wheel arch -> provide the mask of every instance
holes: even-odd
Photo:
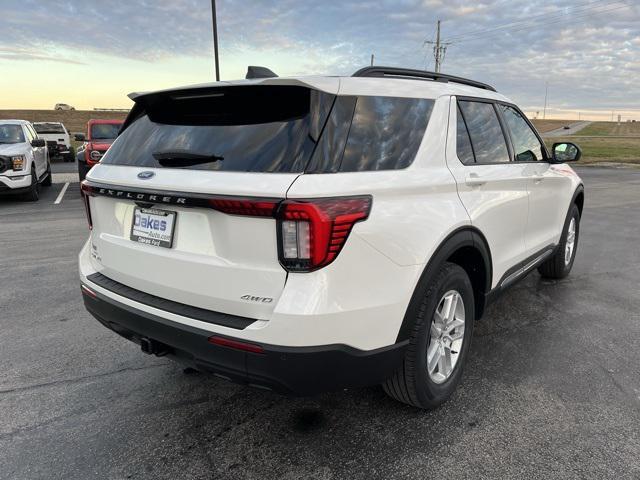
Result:
[[[576,189],[573,195],[572,199],[571,204],[575,204],[578,208],[580,215],[581,218],[582,216],[584,205],[584,188],[583,184],[580,184]]]
[[[469,276],[474,290],[475,318],[480,319],[484,311],[486,295],[491,290],[492,280],[492,266],[491,253],[485,237],[478,229],[472,226],[466,226],[458,229],[449,234],[440,244],[431,257],[423,271],[417,283],[403,319],[396,341],[402,341],[408,339],[421,303],[421,292],[425,291],[429,282],[445,262],[455,263],[463,268]]]

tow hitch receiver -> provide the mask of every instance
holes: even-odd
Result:
[[[144,353],[148,354],[152,354],[158,356],[163,356],[170,353],[170,347],[154,340],[146,337],[141,337],[140,340],[141,349]]]

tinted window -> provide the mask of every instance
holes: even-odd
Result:
[[[516,161],[536,161],[543,160],[544,156],[542,146],[537,137],[527,122],[517,110],[512,107],[504,105],[500,105],[508,128],[510,132],[514,150]]]
[[[0,144],[24,143],[25,139],[21,125],[11,124],[0,124]]]
[[[457,155],[461,162],[465,164],[473,164],[475,160],[471,143],[467,127],[459,106],[458,105],[457,120]]]
[[[122,123],[116,124],[92,124],[91,129],[90,136],[92,140],[107,139],[113,139],[117,137]]]
[[[344,172],[399,169],[407,167],[412,163],[424,135],[434,102],[433,100],[389,97],[358,97],[340,169]]]
[[[146,108],[146,114],[134,121],[119,137],[102,160],[103,164],[112,164],[209,170],[262,172],[301,172],[306,167],[326,119],[333,100],[332,95],[313,93],[307,88],[283,86],[245,86],[213,89],[210,93],[203,91],[165,94],[165,97],[155,97]]]
[[[469,133],[475,155],[476,163],[498,163],[510,161],[509,154],[502,129],[495,111],[493,105],[489,103],[469,101],[459,101],[459,107],[463,114]]]
[[[335,99],[331,113],[326,124],[319,143],[315,150],[313,157],[309,166],[306,172],[313,173],[333,173],[339,171],[340,166],[353,116],[357,98],[353,96],[340,96]]]
[[[45,134],[66,133],[62,125],[57,123],[38,123],[33,125],[35,131],[40,134]]]

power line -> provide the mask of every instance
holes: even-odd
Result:
[[[506,32],[512,33],[516,33],[520,31],[527,30],[531,31],[531,27],[535,25],[524,25],[518,28],[508,29],[498,32],[490,33],[484,36],[479,36],[472,38],[468,38],[451,42],[454,44],[464,43],[470,41],[478,40],[481,38],[489,38],[501,35]],[[621,6],[595,12],[585,13],[585,14],[573,16],[571,19],[576,20],[594,15],[606,13],[628,7],[628,5]],[[561,18],[553,21],[549,21],[545,22],[544,26],[557,24],[565,21],[565,18]]]
[[[544,19],[548,24],[559,23],[557,20],[563,21],[569,16],[573,19],[586,17],[592,14],[599,14],[628,7],[630,5],[624,0],[609,0],[611,1],[583,4],[588,6],[579,7],[575,7],[569,12],[552,12],[545,14],[536,15],[525,19],[496,26],[486,29],[473,31],[455,35],[449,38],[449,41],[456,43],[472,39],[494,33],[499,34],[514,29],[520,30]],[[603,10],[598,9],[614,5],[617,4],[623,4]]]

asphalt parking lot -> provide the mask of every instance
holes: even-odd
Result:
[[[24,203],[8,198],[0,199],[0,454],[0,479],[184,478],[327,479],[418,478],[640,478],[640,170],[582,168],[586,189],[586,204],[575,267],[570,277],[560,282],[543,281],[534,272],[493,305],[476,328],[469,360],[462,382],[452,400],[436,411],[424,412],[393,402],[377,387],[336,392],[312,398],[287,398],[265,391],[235,385],[204,374],[187,374],[170,360],[142,355],[139,348],[100,326],[83,308],[76,271],[76,256],[88,233],[77,182],[71,183],[60,202],[55,204],[64,182],[45,190],[39,203]],[[56,171],[72,170],[70,165],[56,165]]]

